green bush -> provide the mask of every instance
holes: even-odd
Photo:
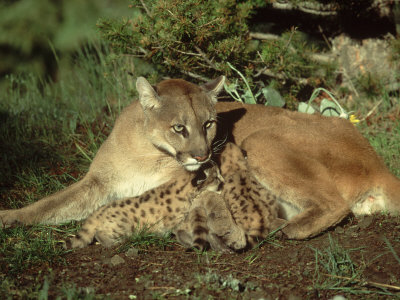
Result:
[[[259,95],[257,102],[266,102],[262,90],[266,86],[265,82],[274,79],[273,87],[278,89],[288,85],[287,93],[297,93],[301,88],[293,89],[291,85],[314,83],[321,84],[322,80],[307,80],[314,76],[325,76],[326,72],[322,74],[318,72],[319,65],[309,59],[307,53],[314,50],[306,46],[305,39],[294,29],[276,40],[259,41],[251,38],[249,24],[252,16],[261,6],[265,6],[267,2],[263,1],[235,1],[231,0],[211,1],[191,0],[187,1],[175,0],[152,1],[148,0],[133,0],[131,5],[132,11],[132,17],[115,20],[109,19],[102,19],[98,25],[104,38],[110,42],[114,50],[119,53],[139,57],[153,64],[158,72],[150,80],[158,80],[159,75],[166,75],[170,77],[184,77],[202,81],[223,74],[227,76],[231,82],[236,84],[240,94],[244,94],[248,90],[239,73],[243,74],[246,78],[255,95]]]

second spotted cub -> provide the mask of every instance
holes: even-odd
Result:
[[[278,217],[279,213],[279,206],[277,196],[260,184],[254,176],[250,172],[244,155],[241,149],[236,145],[232,143],[227,143],[220,157],[221,163],[221,173],[225,181],[223,189],[222,196],[227,203],[233,218],[238,226],[243,229],[247,237],[249,246],[253,246],[266,237],[272,231],[284,225],[286,221]]]

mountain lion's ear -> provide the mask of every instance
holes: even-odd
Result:
[[[211,95],[211,96],[216,102],[216,97],[222,89],[224,85],[225,80],[225,76],[222,75],[208,82],[201,86]]]
[[[156,92],[147,80],[143,77],[138,77],[137,81],[136,82],[136,88],[139,94],[139,100],[144,110],[150,109],[157,108],[160,106],[160,102],[158,98],[158,96]]]

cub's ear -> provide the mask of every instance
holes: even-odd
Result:
[[[216,102],[216,97],[222,89],[224,85],[225,79],[226,79],[225,76],[222,75],[208,82],[201,86],[210,94],[210,95],[212,99]]]
[[[153,108],[157,108],[160,106],[160,102],[158,96],[156,92],[147,80],[143,77],[138,77],[137,81],[136,82],[136,88],[139,94],[139,101],[144,110],[153,109]]]

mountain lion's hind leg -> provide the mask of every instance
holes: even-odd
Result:
[[[295,150],[285,143],[281,143],[279,135],[269,133],[265,131],[260,131],[248,137],[242,144],[242,148],[247,152],[249,168],[259,181],[276,195],[285,211],[282,216],[290,221],[282,230],[290,239],[303,239],[314,236],[339,222],[350,213],[349,205],[340,194],[326,167],[317,160]],[[294,217],[288,208],[295,212]],[[260,139],[267,142],[260,143]]]

